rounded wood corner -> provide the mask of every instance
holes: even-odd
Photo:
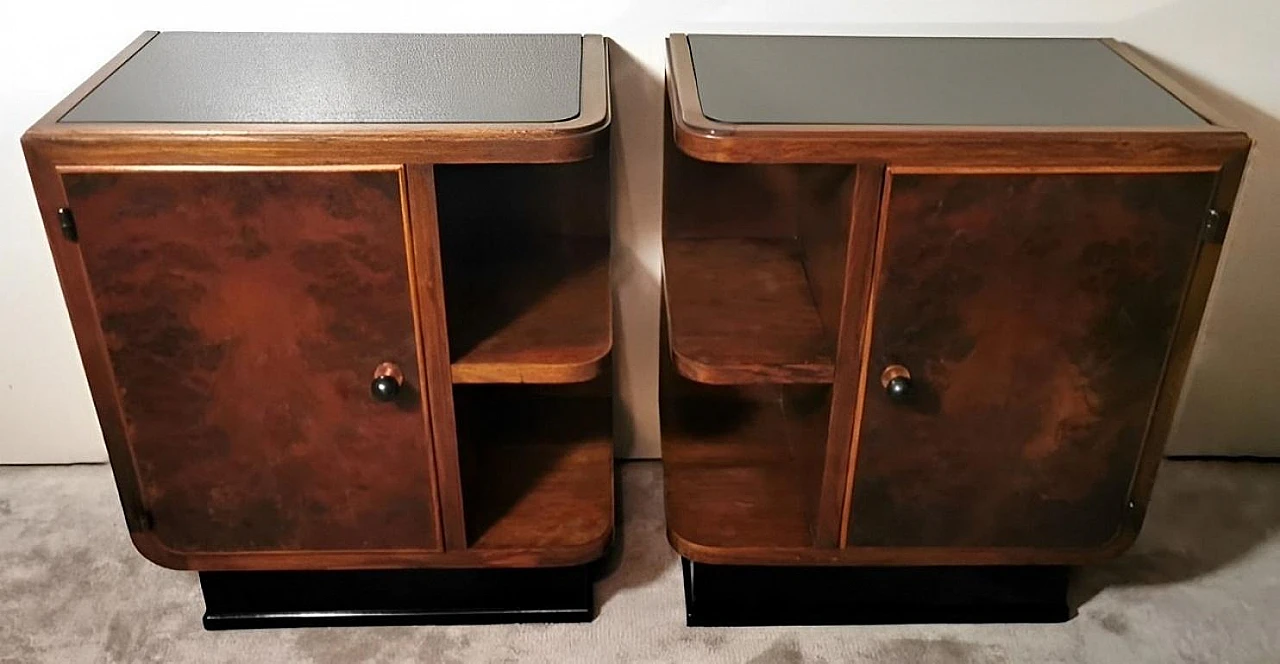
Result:
[[[38,121],[22,133],[20,140],[20,144],[26,154],[38,153],[46,137],[47,130],[42,121]]]
[[[673,363],[679,374],[686,379],[699,383],[713,385],[732,385],[735,381],[727,381],[720,376],[719,369],[682,353],[672,346],[670,350],[670,355]]]
[[[746,163],[754,160],[735,156],[734,152],[738,146],[739,138],[735,136],[737,126],[708,118],[699,111],[683,108],[677,103],[673,103],[672,128],[674,143],[679,150],[688,157],[701,161],[716,163]]]
[[[596,155],[601,135],[606,134],[611,126],[611,115],[607,107],[605,109],[583,110],[576,116],[548,124],[545,137],[541,140],[554,144],[557,155],[554,163],[569,163],[589,160]]]
[[[453,384],[543,384],[550,385],[583,383],[591,381],[604,373],[605,366],[609,363],[612,349],[610,344],[593,356],[579,361],[549,364],[519,364],[455,363],[451,368],[451,379]]]
[[[615,531],[614,519],[609,519],[599,533],[582,543],[545,550],[530,556],[531,564],[526,567],[567,567],[590,564],[604,558],[613,542]]]
[[[718,562],[714,554],[710,555],[706,555],[706,547],[687,540],[677,533],[674,528],[669,526],[666,530],[667,538],[669,544],[679,555],[694,562],[707,563],[714,563]]]
[[[1133,546],[1140,531],[1140,520],[1136,523],[1124,523],[1120,525],[1114,535],[1095,549],[1084,552],[1082,564],[1098,564],[1119,557]]]
[[[561,382],[569,383],[587,382],[600,376],[610,361],[612,352],[612,339],[590,358],[564,367],[564,373],[567,379]]]
[[[587,382],[600,376],[611,361],[613,347],[612,330],[610,325],[609,333],[604,342],[589,356],[585,359],[564,365],[562,369],[565,375],[570,378],[560,382],[568,383]]]
[[[600,376],[609,360],[612,350],[611,341],[592,356],[580,361],[549,365],[532,371],[527,379],[519,381],[525,383],[561,384],[571,384],[588,382]]]
[[[187,555],[170,548],[161,542],[153,531],[132,531],[128,532],[135,549],[145,558],[158,566],[177,571],[189,571],[193,570]]]
[[[568,563],[571,564],[587,564],[603,558],[607,553],[613,542],[615,531],[614,519],[609,519],[604,527],[597,536],[577,548],[581,553],[582,560],[578,563]]]
[[[693,562],[708,564],[788,564],[784,560],[773,563],[759,562],[746,562],[739,547],[726,547],[702,544],[690,540],[682,536],[673,528],[669,526],[666,530],[668,543],[679,555]],[[791,564],[800,564],[801,560],[791,561]]]
[[[601,133],[607,135],[611,125],[612,107],[609,82],[608,48],[606,38],[596,34],[583,34],[582,39],[582,66],[580,76],[579,111],[577,115],[546,124],[546,140],[555,142],[557,148],[563,151],[565,158],[556,158],[556,162],[584,161],[595,155]]]

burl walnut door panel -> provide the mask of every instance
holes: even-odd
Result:
[[[905,546],[1095,548],[1110,542],[1125,521],[1130,483],[1136,467],[1215,180],[1214,173],[1078,174],[910,174],[891,177],[882,221],[861,425],[858,430],[847,540],[849,546]],[[912,393],[904,404],[893,401],[882,384],[882,371],[895,363],[909,370]]]
[[[78,227],[80,248],[115,379],[113,388],[126,425],[127,441],[108,441],[131,456],[153,538],[175,554],[279,551],[440,550],[431,448],[420,398],[422,392],[405,238],[406,220],[399,169],[363,171],[139,171],[63,174],[65,190]],[[376,402],[369,393],[374,371],[381,362],[394,362],[403,370],[405,389],[394,403]]]

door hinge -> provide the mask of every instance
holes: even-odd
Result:
[[[1225,239],[1228,222],[1228,217],[1215,209],[1209,208],[1207,212],[1203,223],[1201,237],[1204,242],[1215,244],[1222,244]]]
[[[57,214],[61,231],[64,237],[68,240],[74,242],[78,240],[78,232],[74,216],[70,208],[63,207],[57,210]]]

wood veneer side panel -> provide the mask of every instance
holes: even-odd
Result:
[[[836,546],[842,543],[846,496],[849,490],[853,450],[856,445],[853,430],[860,391],[867,321],[879,222],[879,212],[885,169],[878,163],[857,166],[848,213],[850,219],[844,273],[831,412],[816,522],[815,543],[820,546]]]
[[[414,269],[421,339],[421,350],[437,472],[440,513],[446,551],[466,549],[467,540],[462,489],[462,476],[454,413],[453,392],[444,295],[433,166],[414,164],[405,169],[414,262]]]

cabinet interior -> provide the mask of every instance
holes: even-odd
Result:
[[[547,386],[459,385],[454,390],[455,414],[463,478],[465,519],[469,546],[475,548],[548,548],[586,545],[607,531],[612,519],[612,449],[609,380],[599,379],[589,383]]]
[[[722,164],[693,160],[681,152],[668,140],[664,207],[665,315],[661,387],[668,514],[671,530],[694,544],[716,547],[808,548],[814,545],[822,488],[852,208],[854,167],[842,165],[779,164]]]
[[[599,374],[611,345],[607,152],[601,152],[587,161],[565,164],[476,164],[435,166],[435,179],[453,383],[567,383],[588,380]]]
[[[671,348],[680,371],[693,380],[714,384],[769,383],[831,383],[833,376],[850,220],[854,170],[852,166],[773,164],[719,164],[693,160],[669,145],[665,186],[664,261]]]
[[[477,549],[532,549],[587,546],[609,532],[612,521],[612,423],[608,356],[611,346],[607,153],[602,151],[587,161],[565,164],[494,164],[436,165],[435,178],[455,418],[468,546]]]
[[[813,545],[821,488],[827,429],[830,412],[830,385],[793,385],[712,386],[688,380],[664,365],[662,381],[662,428],[669,528],[685,539],[703,546],[786,548],[807,548]]]

